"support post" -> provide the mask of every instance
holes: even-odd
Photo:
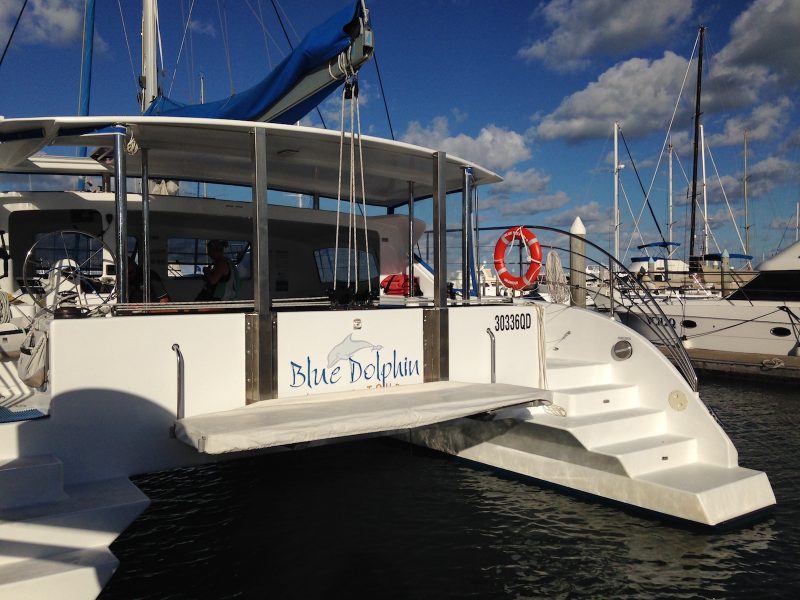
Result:
[[[413,231],[414,223],[414,182],[408,181],[408,192],[409,196],[408,201],[408,259],[409,297],[413,298],[416,293],[414,278],[414,235]]]
[[[470,294],[470,240],[471,218],[471,182],[470,169],[464,168],[462,175],[462,235],[461,239],[462,255],[462,299],[464,303],[468,302]]]
[[[446,214],[446,152],[436,152],[433,156],[433,249],[434,275],[434,308],[425,310],[423,322],[424,334],[424,378],[425,382],[449,380],[449,334],[447,300]]]
[[[477,189],[473,187],[473,197],[474,233],[474,249],[473,249],[477,283],[476,296],[479,304],[483,296],[483,288],[484,284],[481,280],[482,270],[482,266],[480,260],[480,246],[479,207],[478,203],[479,201]]]
[[[150,274],[151,268],[150,233],[150,211],[149,180],[148,176],[149,170],[148,157],[148,153],[147,149],[141,148],[141,176],[142,224],[141,256],[140,261],[143,279],[143,302],[147,303],[151,301],[151,278]]]
[[[125,142],[126,136],[126,130],[124,126],[116,125],[117,130],[114,135],[115,173],[115,207],[116,229],[116,282],[120,303],[127,303],[129,299],[129,292],[128,285],[129,281],[127,263],[128,254],[127,239],[128,228],[127,209],[127,172]]]
[[[580,217],[576,217],[570,229],[571,236],[570,239],[570,275],[571,305],[586,308],[586,273],[585,240],[586,230]]]
[[[269,280],[268,215],[266,153],[267,149],[266,130],[256,126],[253,131],[252,163],[253,167],[252,190],[253,218],[253,231],[251,249],[252,270],[254,282],[254,300],[255,318],[250,331],[251,339],[252,367],[249,379],[250,388],[247,398],[248,403],[273,397],[274,380],[273,361],[273,332]]]

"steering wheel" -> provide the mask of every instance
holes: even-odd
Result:
[[[116,283],[114,254],[100,238],[78,230],[59,230],[44,235],[34,243],[27,253],[22,270],[25,291],[37,306],[52,314],[60,307],[76,307],[82,312],[89,314],[110,302],[116,295]]]

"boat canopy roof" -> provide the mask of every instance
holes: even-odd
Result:
[[[0,120],[0,171],[19,173],[88,174],[113,173],[113,162],[72,156],[61,158],[39,153],[49,146],[111,148],[115,132],[127,131],[128,140],[127,175],[136,178],[141,174],[141,147],[148,150],[148,173],[150,178],[192,181],[250,186],[252,182],[252,133],[257,129],[265,129],[267,139],[267,179],[269,188],[331,198],[337,198],[339,179],[340,132],[310,127],[244,121],[138,116],[112,117],[67,117]],[[417,200],[433,194],[433,171],[435,150],[381,138],[361,136],[367,204],[389,207],[407,204],[410,182],[414,184],[414,196]],[[448,154],[444,176],[447,192],[461,190],[464,169],[472,168],[475,186],[502,181],[496,173],[465,160]],[[344,159],[342,198],[348,198],[349,163]],[[350,134],[345,134],[345,157],[349,156]],[[111,153],[95,152],[109,157]]]
[[[703,255],[703,260],[716,261],[721,261],[724,257],[722,253],[712,253]],[[729,253],[727,257],[731,259],[752,260],[754,256],[740,253]]]
[[[347,50],[361,31],[360,20],[364,18],[362,0],[354,0],[323,23],[312,30],[282,62],[259,83],[252,87],[222,100],[200,104],[186,105],[162,95],[156,98],[144,114],[154,116],[174,116],[200,118],[219,118],[239,120],[267,120],[273,122],[288,124],[297,122],[312,110],[344,81],[344,76],[326,79],[320,88],[282,108],[281,114],[274,114],[271,109],[309,75],[319,69],[327,72],[331,61],[335,63],[340,54]]]

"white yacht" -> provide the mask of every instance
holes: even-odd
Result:
[[[0,193],[1,322],[0,387],[0,598],[94,598],[119,564],[108,546],[149,504],[130,476],[258,452],[283,451],[366,436],[395,435],[471,461],[673,519],[715,528],[755,517],[776,503],[767,475],[739,466],[735,447],[698,395],[696,378],[676,337],[670,347],[680,371],[643,336],[598,313],[571,306],[471,295],[466,277],[461,300],[447,294],[446,196],[460,194],[468,224],[477,187],[501,181],[493,172],[439,150],[350,133],[244,120],[169,116],[41,117],[0,120],[0,175],[5,182],[24,181]],[[433,265],[416,291],[413,245],[424,229],[413,209],[421,200],[432,205]],[[214,270],[204,252],[222,246],[230,276],[218,300],[196,300]],[[411,284],[406,295],[385,295],[378,284],[390,275],[405,275]],[[310,197],[310,208],[280,206],[287,194]],[[207,190],[236,190],[236,201],[197,196]],[[75,179],[101,181],[100,192],[75,190]],[[471,227],[463,227],[462,249],[470,248]],[[87,158],[75,157],[75,147],[92,148]],[[341,162],[351,149],[360,160]]]
[[[758,266],[756,276],[727,296],[701,298],[673,297],[656,300],[667,319],[670,326],[674,327],[693,360],[704,369],[747,374],[755,374],[773,378],[800,378],[800,252],[800,243],[795,243]],[[633,306],[619,307],[618,314],[629,325],[655,341],[653,315],[644,315]]]

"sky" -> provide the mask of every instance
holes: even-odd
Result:
[[[643,203],[646,189],[663,235],[667,236],[668,179],[664,147],[668,136],[674,148],[673,237],[688,252],[688,180],[691,176],[696,60],[690,64],[700,25],[707,26],[701,120],[705,129],[708,215],[713,236],[710,251],[742,252],[743,226],[744,130],[748,130],[748,182],[750,250],[758,262],[794,241],[796,205],[800,198],[800,112],[796,98],[800,80],[800,1],[794,0],[404,0],[366,0],[375,34],[376,56],[360,73],[362,131],[439,149],[479,163],[504,177],[504,182],[481,191],[481,225],[544,225],[566,229],[580,216],[592,241],[609,248],[613,229],[613,123],[619,120],[624,140],[620,142],[621,250],[630,257],[639,243],[659,241],[657,227]],[[216,100],[257,83],[289,50],[277,11],[292,43],[348,2],[341,0],[159,0],[164,72],[163,88],[173,99],[198,102],[201,73],[206,100]],[[77,114],[84,0],[29,0],[0,71],[0,115],[15,117]],[[140,45],[140,0],[97,0],[90,115],[136,114]],[[0,42],[4,47],[24,0],[1,0],[0,5]],[[328,128],[339,128],[340,99],[335,95],[319,107]],[[320,118],[313,112],[303,123],[320,126]]]

